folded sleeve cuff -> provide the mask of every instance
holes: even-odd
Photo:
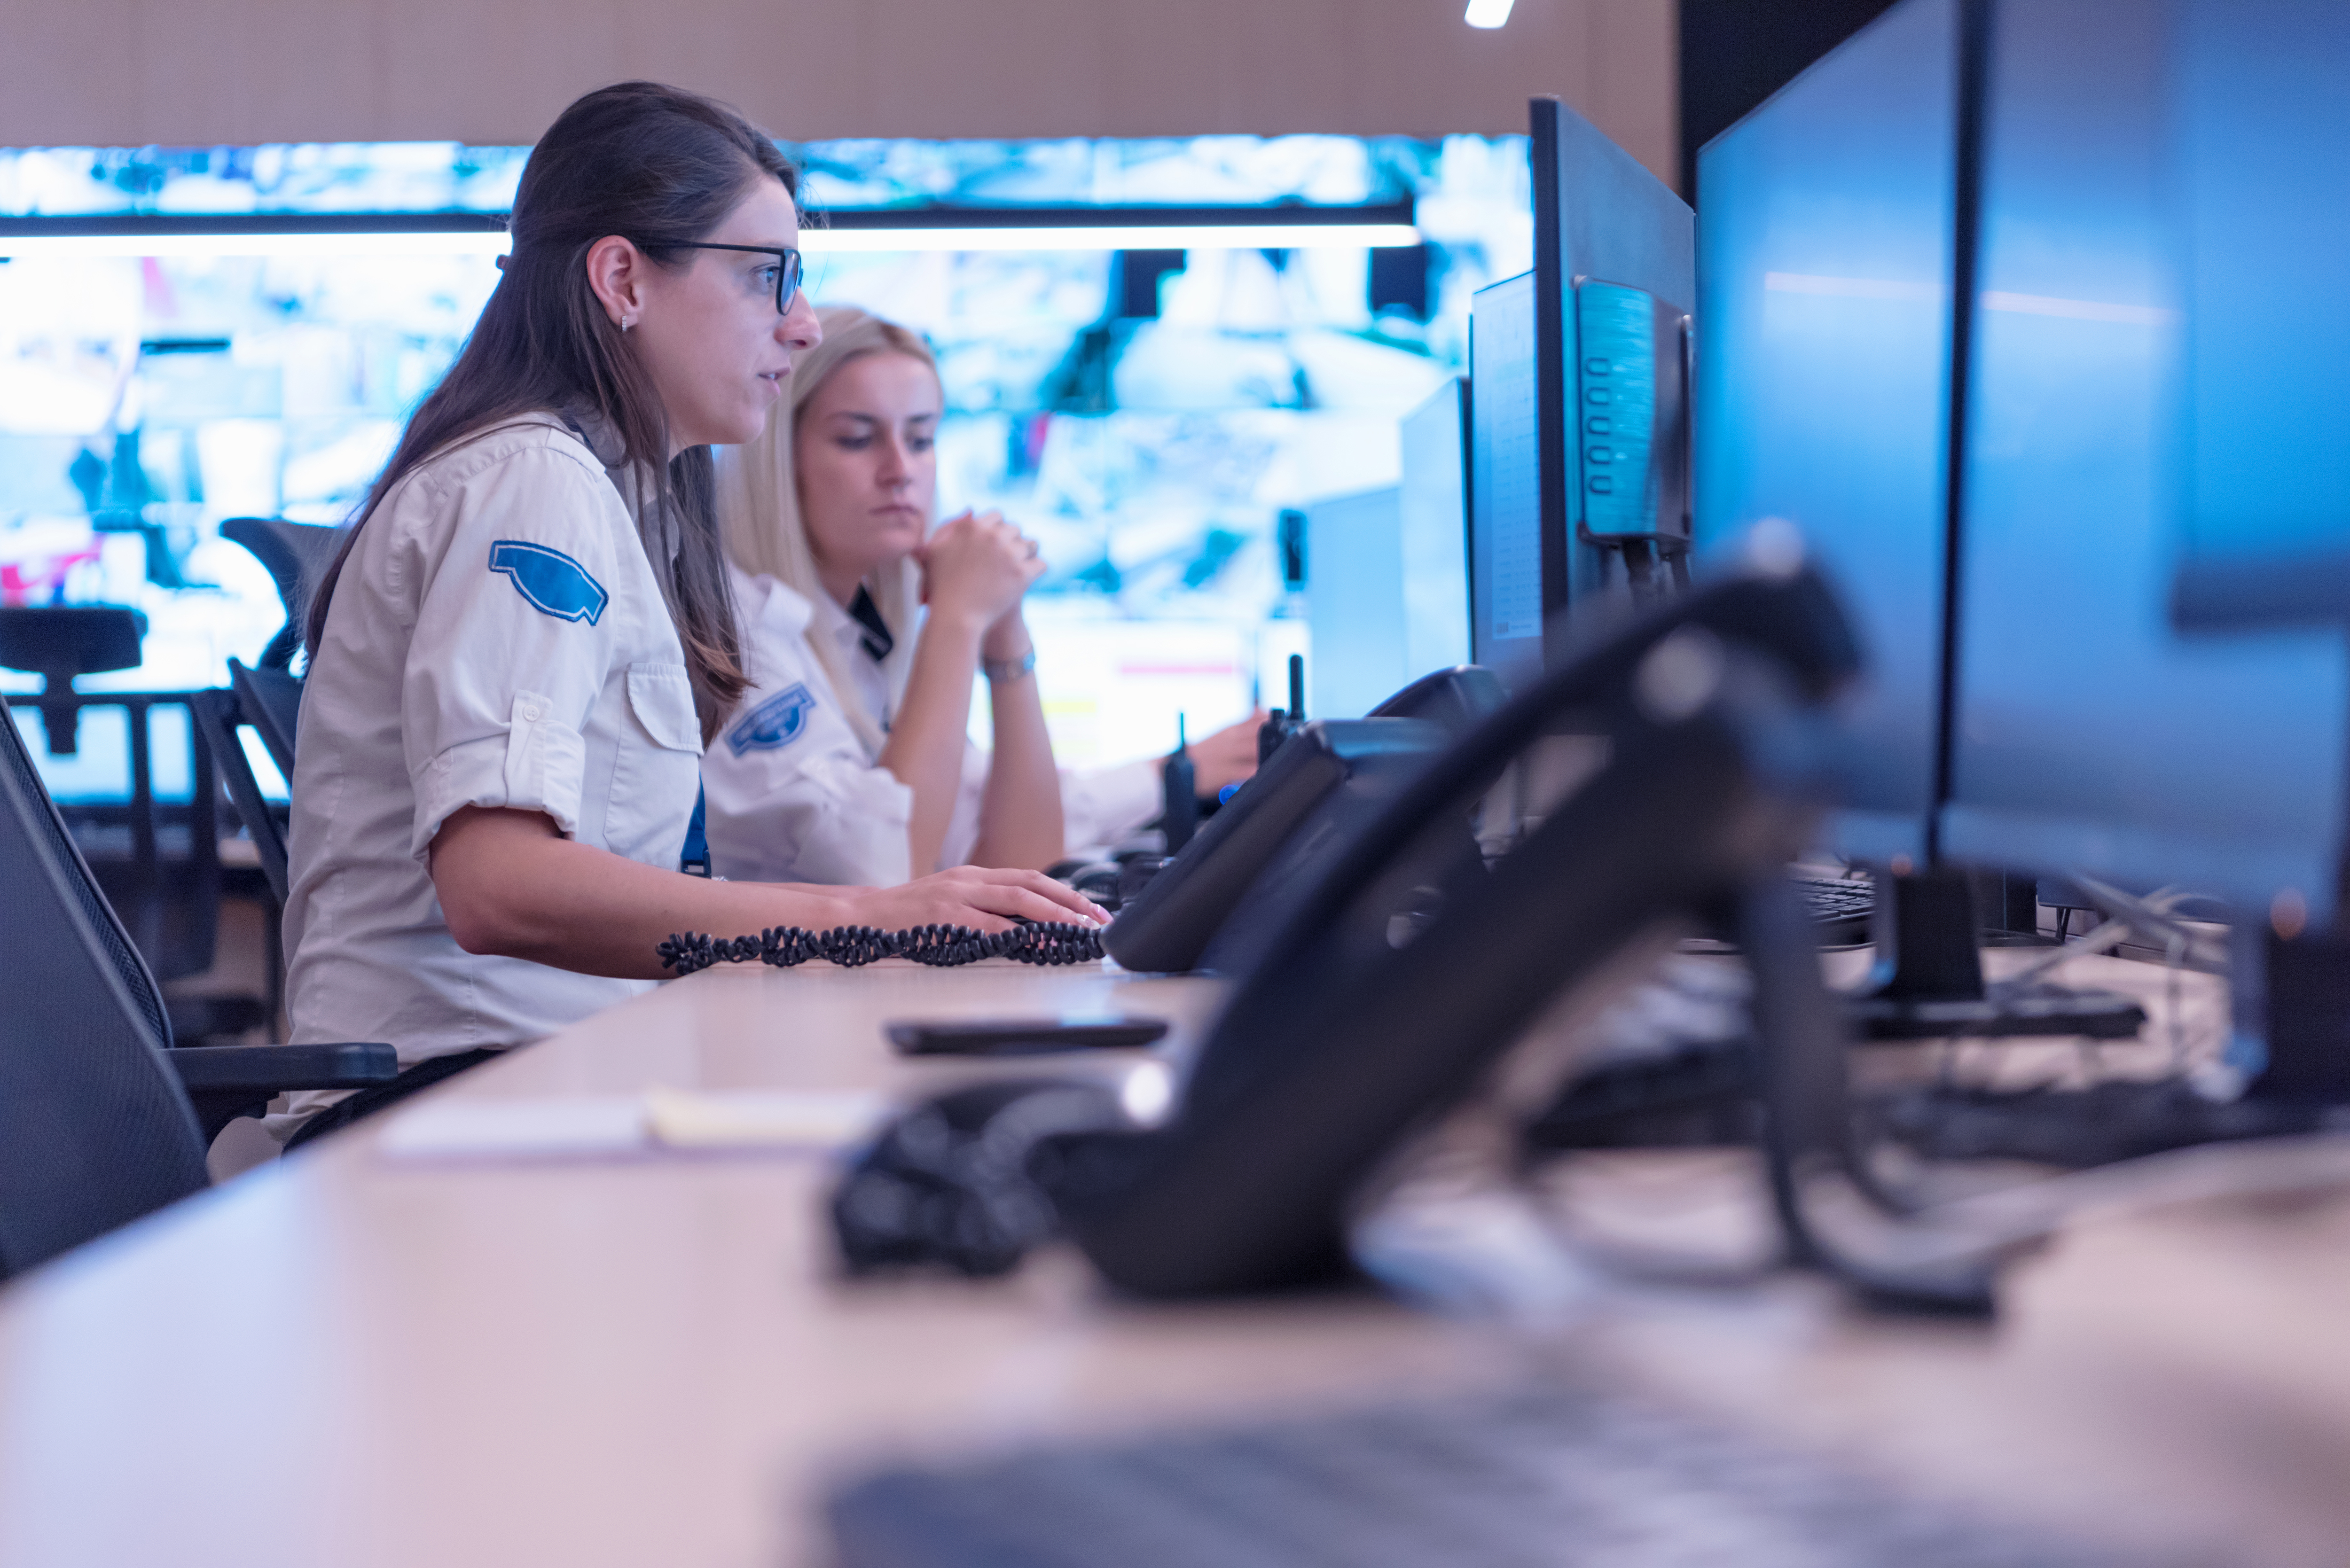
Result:
[[[421,862],[442,826],[450,815],[467,805],[539,812],[548,815],[566,837],[576,836],[585,770],[585,743],[578,731],[553,717],[554,704],[543,695],[522,691],[515,695],[507,732],[459,743],[442,751],[428,763],[415,791],[417,805],[411,852]]]

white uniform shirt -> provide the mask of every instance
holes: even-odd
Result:
[[[840,711],[843,699],[807,647],[808,628],[829,639],[852,690],[847,696],[885,729],[899,698],[888,670],[863,649],[864,628],[826,595],[812,600],[771,576],[735,572],[733,578],[748,673],[754,684],[702,761],[712,873],[733,879],[889,886],[909,880],[912,792],[881,766]],[[1066,839],[1073,853],[1128,836],[1160,814],[1159,770],[1148,762],[1087,774],[1061,773]],[[967,863],[977,842],[990,755],[967,742],[958,793],[942,846],[940,867]]]
[[[479,435],[420,464],[376,509],[344,566],[306,682],[292,793],[290,890],[284,924],[295,1042],[390,1041],[405,1066],[430,1056],[523,1044],[650,987],[651,982],[586,976],[520,959],[467,954],[453,940],[426,869],[426,851],[444,820],[465,805],[544,812],[567,837],[647,864],[676,868],[695,799],[701,734],[681,646],[628,504],[598,457],[554,415],[533,415]]]
[[[910,827],[913,791],[882,769],[844,715],[840,696],[806,642],[807,629],[819,612],[817,605],[770,576],[752,576],[730,566],[747,675],[753,682],[702,760],[707,838],[712,874],[736,880],[783,881],[856,886],[892,886],[910,880]],[[861,628],[827,598],[823,607],[832,612],[819,633],[840,640],[842,669],[869,674],[871,690],[857,692],[857,700],[878,717],[891,705],[887,675],[857,644]]]

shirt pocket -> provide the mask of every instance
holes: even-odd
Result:
[[[632,662],[626,674],[629,708],[639,723],[659,747],[701,754],[703,748],[691,680],[685,665],[659,661]]]
[[[689,676],[684,665],[661,661],[631,662],[625,676],[630,722],[622,725],[616,750],[611,803],[607,818],[607,847],[629,858],[673,869],[677,867],[700,785],[701,732]]]

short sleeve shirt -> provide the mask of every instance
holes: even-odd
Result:
[[[888,722],[889,678],[858,644],[859,628],[835,604],[819,605],[772,576],[734,571],[733,584],[743,639],[744,662],[752,685],[711,747],[703,766],[712,870],[730,879],[889,887],[909,880],[912,791],[882,768],[843,711],[841,694],[806,643],[810,634],[833,639],[837,664],[857,686],[848,695],[879,724]]]
[[[842,711],[843,701],[856,704],[875,725],[886,728],[896,698],[891,671],[867,651],[864,626],[831,599],[804,596],[775,577],[735,571],[733,579],[752,686],[704,759],[709,848],[713,873],[734,879],[889,887],[909,879],[912,792],[883,767]],[[1128,837],[1159,814],[1161,803],[1158,764],[1140,763],[1083,774],[1060,772],[1068,853],[1076,854]],[[967,864],[977,844],[992,756],[967,742],[939,867]],[[823,638],[849,690],[839,691],[807,644]]]
[[[452,814],[467,805],[544,812],[567,838],[650,865],[676,867],[696,796],[701,733],[681,643],[622,485],[574,429],[553,414],[529,416],[468,439],[418,465],[378,506],[346,560],[305,685],[292,794],[290,891],[286,916],[289,1002],[296,1042],[390,1041],[405,1064],[434,1055],[523,1044],[648,988],[650,983],[577,974],[525,960],[464,953],[452,937],[426,867],[432,838]]]

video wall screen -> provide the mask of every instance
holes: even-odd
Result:
[[[1261,687],[1277,702],[1286,655],[1305,647],[1304,607],[1285,600],[1273,542],[1282,511],[1397,481],[1399,419],[1465,366],[1470,294],[1532,265],[1526,148],[1522,138],[1378,139],[1295,137],[1028,142],[860,141],[795,145],[810,214],[925,206],[1411,206],[1419,245],[1103,249],[828,249],[811,242],[807,287],[818,304],[859,304],[923,331],[938,348],[948,402],[940,443],[941,511],[997,507],[1041,540],[1053,571],[1030,599],[1048,720],[1063,761],[1085,766],[1166,751],[1182,713],[1195,734],[1244,714]],[[250,514],[345,522],[392,448],[405,416],[450,364],[497,278],[493,235],[341,243],[333,254],[255,242],[253,254],[62,254],[1,240],[0,317],[0,602],[130,604],[149,620],[141,666],[82,680],[81,690],[182,690],[222,683],[227,658],[255,659],[282,618],[258,562],[216,535],[223,518]],[[178,150],[0,149],[0,218],[126,213],[269,213],[504,212],[528,150],[403,143]],[[43,760],[61,799],[124,791],[122,726],[91,717],[79,756]],[[157,732],[158,791],[185,794],[184,740]],[[0,691],[31,691],[36,678],[0,670]]]

